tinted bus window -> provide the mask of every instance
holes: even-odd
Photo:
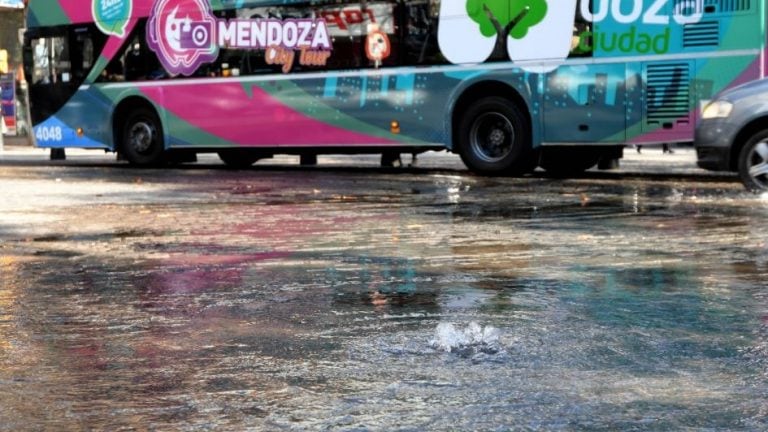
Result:
[[[93,26],[70,26],[49,28],[44,31],[32,31],[27,34],[25,48],[25,75],[30,77],[30,99],[35,103],[32,112],[33,122],[41,118],[46,118],[57,112],[85,81],[105,43],[106,37]]]
[[[439,10],[439,2],[432,0],[406,2],[402,7],[404,27],[402,31],[402,64],[407,65],[434,65],[449,64],[442,54],[439,47],[437,37]]]

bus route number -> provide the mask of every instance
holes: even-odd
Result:
[[[41,142],[48,142],[53,141],[58,142],[63,141],[63,131],[61,127],[57,126],[53,126],[49,127],[42,126],[36,128],[35,138]]]

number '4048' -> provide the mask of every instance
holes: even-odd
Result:
[[[35,138],[39,141],[63,141],[63,133],[62,128],[57,126],[47,127],[41,127],[36,128]]]

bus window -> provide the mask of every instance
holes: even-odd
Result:
[[[593,54],[593,41],[592,24],[583,17],[579,8],[577,8],[577,12],[574,24],[569,57],[591,57]]]
[[[280,67],[267,64],[264,57],[264,51],[260,50],[252,50],[232,49],[225,47],[220,47],[220,52],[216,63],[208,66],[203,66],[204,71],[203,75],[226,76],[255,75],[276,73],[280,73]],[[274,17],[272,12],[254,9],[246,9],[238,11],[230,10],[217,11],[215,14],[217,18],[230,20],[235,19],[244,19],[267,18]]]
[[[437,37],[439,6],[438,2],[434,0],[422,0],[404,3],[405,28],[403,32],[403,65],[440,65],[448,63],[439,47]]]
[[[119,54],[114,57],[107,66],[98,79],[98,82],[135,81],[156,80],[166,78],[167,74],[163,69],[155,53],[150,50],[146,42],[146,20],[141,20],[135,27],[131,36],[127,38],[125,43]]]
[[[25,75],[30,77],[30,98],[39,93],[47,96],[39,98],[40,102],[33,113],[33,118],[39,115],[48,117],[62,107],[84,82],[94,65],[97,56],[106,41],[106,37],[93,26],[52,27],[43,32],[28,32],[25,50],[26,65]]]
[[[94,42],[91,34],[87,28],[77,28],[71,37],[69,45],[70,49],[70,70],[72,77],[76,82],[81,83],[86,79],[88,74],[93,66],[95,62]]]
[[[61,81],[60,76],[63,74],[65,78],[69,76],[69,59],[67,46],[65,37],[55,37],[35,39],[32,43],[33,49],[33,65],[32,82],[36,84],[52,84]]]
[[[129,44],[123,58],[125,77],[127,81],[135,81],[156,80],[166,77],[166,73],[162,69],[155,55],[149,49],[143,38],[137,38]]]
[[[334,50],[324,66],[304,66],[298,61],[294,61],[289,73],[309,73],[330,70],[345,70],[377,67],[376,62],[368,58],[366,51],[366,41],[369,31],[375,29],[386,34],[390,42],[388,55],[380,61],[379,67],[394,67],[400,65],[400,42],[398,20],[400,6],[394,1],[343,3],[325,0],[312,2],[292,4],[288,6],[276,6],[245,8],[234,11],[228,10],[216,12],[217,19],[276,19],[280,20],[310,18],[323,18],[326,22]],[[266,64],[264,50],[238,50],[221,47],[219,57],[216,63],[204,68],[212,74],[218,74],[233,70],[242,75],[251,75],[285,73],[281,66]]]
[[[33,68],[32,73],[33,83],[42,83],[46,84],[57,83],[67,83],[71,81],[82,82],[90,71],[95,61],[95,51],[93,38],[88,28],[78,28],[60,36],[56,36],[32,39]]]

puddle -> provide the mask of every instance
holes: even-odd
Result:
[[[89,188],[110,201],[92,205],[86,192],[45,207],[49,218],[40,226],[37,213],[11,207],[1,229],[6,233],[0,265],[0,429],[148,429],[364,430],[767,430],[768,295],[764,294],[768,258],[764,197],[747,196],[714,183],[650,179],[484,179],[464,175],[278,170],[239,173],[143,171],[141,186],[131,183],[134,172],[121,174],[122,195],[109,196],[110,181]],[[72,182],[65,178],[55,191],[63,194]]]

